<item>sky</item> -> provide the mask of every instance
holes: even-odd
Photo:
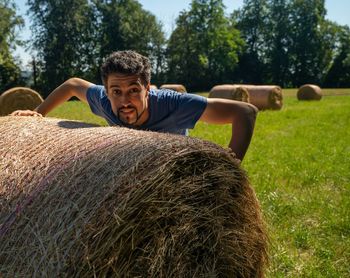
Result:
[[[147,10],[154,14],[162,23],[164,27],[164,30],[168,36],[175,27],[175,21],[180,11],[189,9],[191,0],[139,0],[145,10]],[[350,8],[350,0],[325,0],[327,12],[326,18],[341,25],[346,25],[350,26],[350,18],[349,14]],[[29,40],[31,37],[30,27],[31,22],[26,14],[27,9],[26,0],[14,0],[18,8],[18,14],[22,15],[25,20],[25,27],[20,32],[20,38],[24,40]],[[235,10],[242,7],[243,3],[243,0],[223,0],[224,4],[226,7],[226,13],[230,14]],[[23,62],[24,67],[30,59],[30,52],[23,47],[21,47],[16,50],[15,54],[19,56]]]

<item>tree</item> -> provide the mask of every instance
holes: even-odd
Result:
[[[232,23],[236,25],[245,43],[245,46],[239,58],[239,66],[237,69],[237,73],[241,82],[246,83],[254,83],[259,84],[264,82],[266,71],[267,55],[266,50],[267,46],[266,41],[267,34],[271,31],[267,27],[267,23],[269,16],[269,12],[267,2],[266,0],[244,0],[242,8],[232,14],[231,19]]]
[[[267,21],[267,27],[270,31],[266,37],[266,47],[267,67],[268,73],[266,77],[268,83],[278,84],[283,87],[290,86],[292,75],[290,69],[293,57],[292,58],[291,49],[293,42],[291,35],[293,31],[293,25],[291,21],[292,6],[290,0],[270,0],[268,2],[269,10],[271,15]]]
[[[242,47],[243,43],[238,32],[234,27],[230,26],[230,22],[224,13],[224,6],[221,0],[193,0],[189,11],[183,11],[176,20],[176,27],[169,40],[167,53],[169,68],[169,75],[170,81],[184,83],[191,90],[196,90],[207,89],[218,83],[233,81],[233,71],[238,62],[238,54]]]
[[[327,27],[325,21],[326,10],[325,7],[324,0],[294,0],[291,9],[292,30],[291,35],[292,40],[291,53],[293,60],[290,67],[293,74],[292,82],[294,86],[299,86],[306,83],[313,83],[320,84],[329,67],[332,57],[332,48],[328,41],[324,40],[324,35],[327,31]]]
[[[29,12],[32,16],[34,40],[32,47],[38,53],[35,64],[38,71],[38,85],[47,94],[54,88],[72,76],[78,76],[96,83],[101,83],[99,69],[104,57],[114,51],[128,49],[132,49],[150,57],[154,66],[156,77],[161,75],[161,65],[164,61],[164,47],[165,39],[160,25],[152,14],[142,9],[141,5],[136,0],[59,0],[28,0]]]
[[[162,70],[164,63],[164,52],[165,38],[162,26],[150,12],[144,10],[140,4],[134,0],[105,0],[99,1],[95,0],[94,3],[97,13],[98,21],[97,25],[99,30],[98,35],[99,45],[99,62],[101,63],[104,57],[114,51],[131,49],[149,57],[151,61],[154,75],[153,80],[158,80],[162,74]]]
[[[347,26],[339,26],[334,23],[330,23],[331,26],[333,26],[333,29],[336,34],[335,38],[332,38],[335,43],[336,47],[333,61],[331,66],[326,76],[324,81],[323,86],[336,88],[341,87],[346,88],[350,87],[350,28]]]
[[[239,70],[243,82],[262,83],[274,83],[284,87],[291,86],[299,86],[306,83],[312,83],[321,84],[334,57],[333,28],[325,18],[326,10],[323,0],[245,0],[242,9],[233,14],[232,18],[237,20],[237,27],[241,32],[246,44],[245,52],[240,56]]]
[[[20,82],[20,69],[11,53],[20,42],[17,38],[17,29],[23,26],[24,22],[22,18],[16,14],[16,9],[15,5],[11,2],[7,0],[0,0],[0,93],[7,89],[16,85]]]
[[[202,74],[200,64],[198,52],[194,45],[195,38],[194,33],[191,28],[191,24],[188,12],[182,11],[178,17],[176,21],[176,28],[172,33],[168,43],[167,53],[168,69],[168,82],[186,84],[187,87],[192,87],[193,80],[204,78],[198,76]]]
[[[96,70],[96,65],[94,59],[95,48],[94,33],[95,28],[94,23],[94,14],[88,0],[63,0],[59,1],[53,0],[28,0],[29,12],[33,23],[32,28],[34,39],[32,46],[38,54],[37,61],[37,65],[39,69],[39,77],[38,84],[46,97],[53,89],[70,77],[77,76],[89,79],[89,77],[93,76],[92,72]]]

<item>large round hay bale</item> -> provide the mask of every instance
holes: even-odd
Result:
[[[28,110],[26,109],[32,110],[34,109],[43,102],[43,100],[39,93],[29,88],[23,87],[15,87],[8,90],[3,93],[0,97],[0,116],[7,115],[11,113],[16,110]]]
[[[186,93],[187,91],[184,85],[178,84],[165,84],[161,85],[160,89],[167,89],[176,91],[182,93]]]
[[[320,87],[316,85],[310,84],[305,84],[299,88],[297,92],[297,96],[298,100],[321,100],[322,96],[322,91]]]
[[[225,84],[227,85],[217,85],[212,88],[209,93],[208,98],[221,98],[234,100],[246,102],[249,102],[249,94],[247,89],[243,87],[239,86],[231,85]]]
[[[258,202],[245,174],[230,152],[212,143],[188,137],[114,127],[95,127],[77,122],[46,118],[26,117],[1,117],[0,122],[0,131],[2,135],[0,178],[0,262],[0,273],[7,277],[263,277],[266,264],[266,236]]]
[[[277,110],[281,109],[283,105],[283,99],[282,90],[280,86],[272,85],[249,85],[243,84],[245,85],[235,85],[237,86],[241,86],[247,89],[249,94],[249,102],[254,105],[260,110],[264,110],[268,109]]]

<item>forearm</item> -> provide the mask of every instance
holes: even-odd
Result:
[[[236,118],[232,124],[232,136],[230,141],[229,146],[236,155],[236,157],[242,161],[245,155],[250,144],[254,129],[257,111],[257,110],[251,107],[248,107],[247,111],[243,114]]]
[[[223,124],[232,123],[232,136],[230,141],[229,146],[236,155],[238,159],[242,160],[249,146],[253,133],[256,117],[258,110],[255,106],[247,103],[237,101],[222,99],[217,99],[213,98],[207,100],[207,106],[200,119],[201,120],[208,123]]]

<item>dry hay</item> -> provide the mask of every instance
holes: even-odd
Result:
[[[188,137],[134,130],[116,127],[97,127],[77,122],[35,117],[1,117],[0,122],[0,131],[3,137],[0,149],[1,162],[0,173],[0,243],[0,272],[5,277],[256,277],[263,277],[267,259],[266,249],[267,240],[258,202],[245,174],[232,153],[212,143]]]
[[[321,100],[322,96],[322,91],[320,87],[316,85],[310,84],[305,84],[298,89],[297,96],[298,100]]]
[[[249,94],[249,99],[250,103],[254,105],[260,110],[272,109],[273,110],[279,110],[282,108],[283,104],[283,98],[282,91],[281,87],[274,85],[250,85],[243,84],[239,85],[235,85],[237,86],[241,86],[247,89]]]
[[[29,88],[23,87],[15,87],[8,90],[3,93],[0,97],[0,116],[7,115],[11,113],[16,110],[28,110],[26,109],[32,110],[34,109],[43,102],[43,100],[39,93]]]
[[[178,84],[164,84],[159,88],[163,89],[167,89],[176,91],[182,93],[186,93],[187,91],[184,85]]]
[[[209,93],[208,97],[211,98],[221,98],[234,100],[246,102],[249,102],[249,94],[247,89],[243,87],[239,86],[231,85],[217,85],[212,88]]]
[[[150,86],[150,90],[151,89],[157,90],[159,88],[155,85],[151,84]]]

